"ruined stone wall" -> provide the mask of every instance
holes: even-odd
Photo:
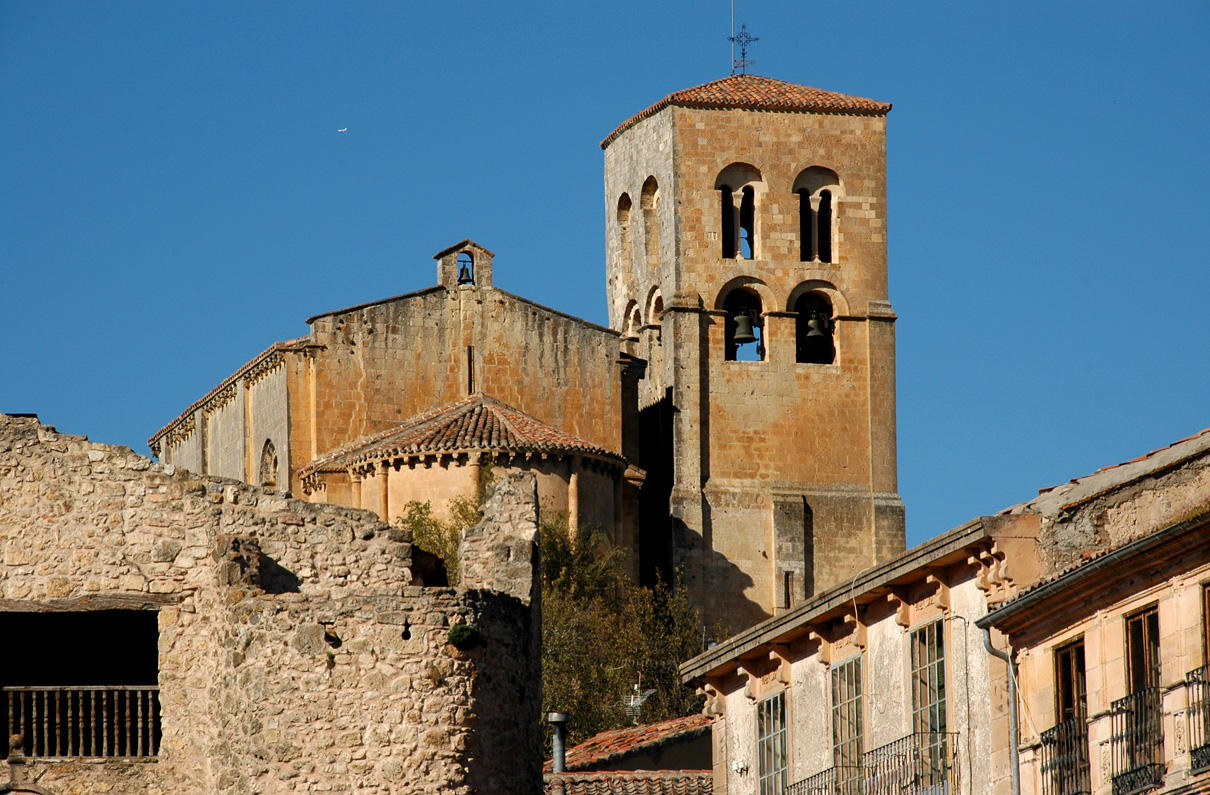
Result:
[[[111,609],[157,610],[162,743],[155,761],[30,761],[30,778],[55,793],[378,792],[531,792],[539,785],[537,737],[502,727],[536,725],[539,697],[535,615],[522,599],[485,590],[428,589],[412,586],[410,537],[363,511],[307,503],[231,481],[200,477],[114,447],[56,433],[32,420],[0,417],[0,610],[24,612]],[[451,625],[461,622],[477,626],[483,641],[464,651],[446,645]],[[512,528],[487,521],[484,533],[508,536]],[[122,653],[117,647],[81,650],[80,657]],[[532,490],[528,508],[537,526]]]

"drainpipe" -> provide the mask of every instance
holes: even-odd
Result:
[[[1011,779],[1011,789],[1012,795],[1020,795],[1020,782],[1018,736],[1017,698],[1016,684],[1011,655],[996,649],[991,642],[990,627],[982,626],[984,645],[989,653],[1005,662],[1008,670],[1009,694],[1009,728]]]
[[[554,773],[560,773],[565,772],[565,731],[568,714],[559,712],[552,712],[547,714],[547,720],[552,726],[552,757],[553,763],[552,768]]]

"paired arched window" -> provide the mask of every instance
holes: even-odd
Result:
[[[752,290],[740,287],[733,290],[727,295],[722,303],[722,308],[725,313],[724,327],[725,335],[724,357],[725,361],[763,361],[765,357],[764,324],[762,303],[760,297]]]
[[[654,270],[658,267],[660,246],[658,214],[659,188],[658,183],[654,176],[649,176],[643,184],[640,199],[640,204],[642,209],[645,258],[646,264],[650,270]]]
[[[803,363],[830,364],[835,361],[834,326],[832,304],[824,294],[816,292],[808,292],[799,297],[793,306],[793,310],[796,314],[795,336],[796,342],[796,362]]]
[[[800,173],[794,184],[794,191],[799,196],[800,240],[800,259],[805,262],[816,261],[827,263],[833,262],[833,233],[835,213],[835,202],[839,181],[836,173],[823,167],[813,166]]]
[[[726,259],[755,259],[758,251],[757,240],[757,217],[756,208],[759,190],[763,185],[759,169],[744,163],[734,163],[723,169],[717,177],[715,188],[719,191],[720,209],[720,237],[722,245],[721,256]]]

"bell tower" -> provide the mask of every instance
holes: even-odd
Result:
[[[903,551],[904,509],[897,491],[894,320],[887,289],[885,125],[889,104],[743,73],[669,95],[621,124],[604,141],[608,300],[611,326],[622,333],[624,353],[647,362],[639,383],[634,449],[626,453],[641,470],[639,560],[645,580],[682,571],[689,596],[708,623],[719,619],[734,631],[783,610]]]

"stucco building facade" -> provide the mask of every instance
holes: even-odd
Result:
[[[845,795],[911,791],[1008,795],[1060,795],[1205,791],[1210,785],[1210,692],[1206,683],[1207,600],[1210,592],[1210,437],[1210,431],[1042,492],[1037,498],[946,532],[775,618],[756,625],[681,666],[683,677],[703,691],[714,732],[714,793]]]

